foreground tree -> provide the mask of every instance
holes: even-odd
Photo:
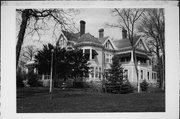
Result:
[[[113,85],[110,87],[114,87],[113,88],[111,92],[119,93],[123,94],[125,93],[129,93],[133,92],[133,88],[130,83],[128,79],[126,78],[128,77],[123,74],[125,73],[123,69],[123,68],[120,63],[120,57],[119,55],[115,55],[112,59],[113,63],[112,62],[111,69],[109,71],[109,75],[108,79],[111,83],[109,84]]]
[[[53,74],[57,76],[56,77],[62,78],[65,80],[70,77],[72,77],[76,80],[77,77],[84,77],[88,76],[89,71],[88,62],[87,64],[88,59],[84,56],[82,50],[77,49],[68,51],[64,48],[62,49],[59,47],[54,47],[53,45],[49,44],[48,45],[44,45],[43,49],[39,51],[35,57],[35,61],[38,63],[37,67],[40,74],[50,74],[51,64],[51,58],[52,50],[53,48],[55,53],[54,56],[54,70],[53,68],[54,72]]]
[[[74,15],[75,11],[72,9],[65,10],[63,9],[18,9],[16,10],[17,14],[17,20],[20,24],[20,26],[17,38],[16,53],[16,68],[18,65],[19,57],[21,49],[21,47],[23,43],[25,34],[34,34],[36,33],[40,38],[40,32],[41,32],[46,29],[48,29],[48,26],[54,27],[53,34],[54,36],[55,34],[55,30],[58,26],[61,30],[66,30],[71,31],[72,29],[71,25],[72,23],[71,14],[73,13]],[[18,16],[22,17],[20,18],[22,19],[18,19]]]
[[[148,40],[148,42],[151,52],[155,54],[157,58],[158,62],[158,66],[160,82],[160,88],[164,89],[165,85],[165,43],[165,34],[164,36],[165,30],[165,23],[164,14],[164,10],[163,8],[157,9],[158,8],[154,9],[146,9],[142,16],[142,19],[138,28],[139,32],[140,32],[147,36]]]
[[[136,53],[135,52],[136,49],[134,45],[135,28],[136,28],[138,21],[142,15],[144,11],[144,9],[138,9],[132,8],[134,9],[128,8],[129,9],[122,8],[124,9],[120,9],[114,8],[116,9],[112,10],[113,15],[118,18],[119,22],[115,24],[107,25],[109,26],[122,29],[126,29],[127,31],[127,37],[129,40],[132,47],[134,63],[135,67],[135,69],[137,77],[137,81],[138,93],[140,90],[139,77],[137,65]]]
[[[119,57],[120,56],[116,55],[112,58],[113,64],[112,62],[111,69],[109,71],[110,76],[109,77],[109,81],[111,81],[113,83],[117,83],[121,85],[123,84],[123,68],[120,63],[119,61]]]

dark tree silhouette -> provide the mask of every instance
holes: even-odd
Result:
[[[54,75],[58,75],[58,77],[65,79],[69,77],[73,77],[76,80],[77,77],[87,77],[89,72],[88,61],[84,55],[83,54],[82,50],[77,49],[73,50],[69,50],[69,51],[64,48],[62,49],[59,47],[54,47],[53,45],[49,44],[48,45],[44,45],[43,49],[39,51],[38,52],[36,56],[35,55],[35,60],[37,63],[38,64],[37,67],[40,74],[50,74],[51,64],[51,59],[52,49],[54,49],[55,54],[54,63],[55,61],[54,67],[54,71],[55,69]]]

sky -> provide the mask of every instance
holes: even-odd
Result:
[[[105,8],[80,8],[82,9],[77,9],[79,10],[79,14],[75,16],[74,15],[74,20],[75,24],[78,29],[80,28],[80,20],[84,20],[86,23],[85,29],[85,33],[89,33],[94,36],[97,37],[99,37],[99,33],[98,30],[102,28],[104,29],[104,36],[109,36],[115,39],[120,39],[121,37],[121,31],[120,29],[107,27],[106,23],[115,23],[117,22],[116,18],[111,15],[111,9]],[[24,46],[29,45],[35,45],[39,47],[40,46],[41,48],[42,44],[51,43],[55,42],[55,41],[52,37],[52,33],[51,35],[47,34],[43,34],[45,35],[42,35],[41,40],[37,40],[38,38],[36,34],[34,37],[30,36],[25,37],[24,44]]]
[[[103,28],[104,30],[104,36],[108,36],[118,39],[122,38],[121,37],[121,31],[120,29],[107,27],[105,24],[108,23],[115,23],[116,21],[116,19],[111,15],[111,11],[110,10],[112,9],[98,8],[90,8],[88,9],[78,9],[80,10],[80,14],[76,16],[75,21],[78,26],[77,26],[79,29],[79,21],[82,20],[86,21],[86,25],[85,30],[86,34],[88,32],[96,37],[98,37],[99,36],[98,31],[99,29]]]

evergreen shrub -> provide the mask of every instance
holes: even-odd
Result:
[[[142,83],[140,83],[141,90],[143,91],[147,91],[149,86],[148,82],[145,80],[144,79]]]
[[[28,80],[28,84],[31,86],[29,87],[35,87],[42,86],[42,85],[38,80],[37,74],[34,74],[32,71],[30,74],[29,72],[27,76]]]

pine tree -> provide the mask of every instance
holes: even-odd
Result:
[[[123,81],[123,68],[120,63],[119,61],[119,57],[120,56],[116,55],[112,58],[113,63],[112,63],[110,71],[109,70],[110,75],[109,80],[111,83],[115,83],[116,84],[117,83],[121,85],[122,85]]]

